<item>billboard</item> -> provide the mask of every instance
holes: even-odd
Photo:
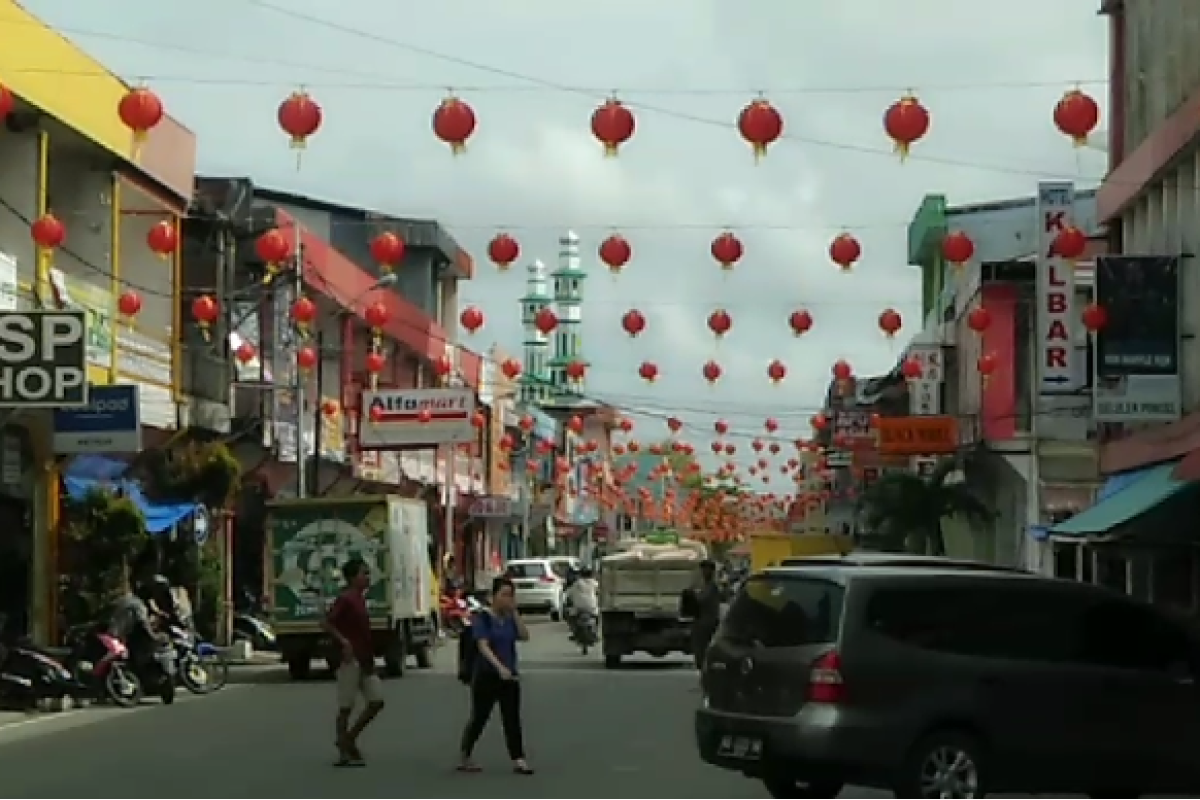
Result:
[[[1103,256],[1096,260],[1096,301],[1107,313],[1106,325],[1095,335],[1094,345],[1096,378],[1094,391],[1097,420],[1105,422],[1173,421],[1181,416],[1181,385],[1179,375],[1180,326],[1179,315],[1179,258],[1172,256]]]
[[[86,317],[83,311],[7,311],[0,311],[0,407],[80,407],[88,404]]]
[[[1035,267],[1037,304],[1035,318],[1036,348],[1040,394],[1070,394],[1080,389],[1084,372],[1074,342],[1074,332],[1079,312],[1075,296],[1074,265],[1054,255],[1053,246],[1058,234],[1073,223],[1075,200],[1074,184],[1070,182],[1043,182],[1038,184],[1036,200],[1036,220],[1037,250]]]
[[[363,392],[362,417],[359,428],[359,446],[364,449],[384,450],[428,446],[451,443],[475,443],[479,435],[471,421],[476,409],[475,394],[471,389],[445,388],[441,389],[388,389]]]

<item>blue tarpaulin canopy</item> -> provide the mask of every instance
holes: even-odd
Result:
[[[148,499],[137,482],[122,477],[129,466],[121,461],[100,456],[81,456],[74,459],[68,464],[63,480],[68,497],[74,500],[81,500],[92,490],[120,491],[141,510],[145,518],[147,531],[152,534],[164,533],[195,514],[199,506],[194,503],[158,503]]]
[[[1190,486],[1189,482],[1177,480],[1172,476],[1177,463],[1171,462],[1110,478],[1101,491],[1095,505],[1051,528],[1050,534],[1061,536],[1083,536],[1104,533],[1141,515]]]

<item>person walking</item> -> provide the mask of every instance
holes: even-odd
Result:
[[[521,689],[518,670],[517,642],[529,641],[529,633],[516,608],[514,582],[509,578],[502,576],[493,579],[490,605],[473,617],[470,628],[477,650],[470,681],[470,714],[462,735],[459,772],[477,772],[481,769],[472,759],[475,746],[485,730],[495,706],[499,705],[505,742],[515,773],[532,776],[533,772],[526,759],[521,718]]]
[[[716,578],[716,566],[714,562],[706,559],[700,565],[700,581],[698,586],[693,589],[695,616],[692,632],[692,649],[697,669],[703,669],[706,652],[719,626],[721,609],[722,593]]]
[[[337,766],[365,766],[365,761],[358,745],[359,737],[384,708],[382,681],[375,672],[375,655],[366,595],[371,583],[370,570],[362,559],[351,559],[342,568],[346,588],[334,602],[324,622],[324,629],[341,648],[341,658],[336,675],[337,694],[336,745],[338,752]],[[365,707],[352,726],[351,720],[356,702],[361,694]]]

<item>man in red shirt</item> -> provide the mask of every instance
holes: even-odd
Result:
[[[346,588],[333,604],[325,620],[324,628],[341,650],[341,657],[337,672],[337,746],[339,754],[337,766],[361,766],[365,764],[357,743],[359,737],[384,707],[382,684],[375,672],[375,653],[366,596],[371,583],[370,571],[362,559],[352,559],[343,566]],[[366,706],[352,726],[350,721],[356,701],[361,694]]]

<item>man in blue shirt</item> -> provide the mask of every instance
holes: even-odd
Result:
[[[526,776],[534,774],[525,757],[520,707],[520,684],[518,674],[517,642],[529,640],[528,631],[516,609],[514,584],[511,579],[501,576],[493,581],[491,602],[488,608],[472,617],[470,632],[478,649],[471,678],[471,714],[463,733],[459,771],[476,773],[480,769],[472,760],[473,750],[486,727],[495,706],[499,705],[506,746],[515,772]]]

